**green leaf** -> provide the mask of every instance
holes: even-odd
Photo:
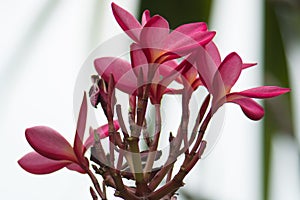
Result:
[[[264,79],[264,85],[277,85],[283,87],[290,87],[286,54],[281,30],[280,29],[279,19],[280,15],[277,15],[276,4],[272,1],[265,0],[265,27],[264,38],[265,36],[264,45],[264,72],[265,70]],[[263,171],[263,200],[269,200],[270,175],[272,155],[271,151],[272,147],[272,141],[273,135],[277,133],[292,134],[294,135],[294,129],[292,115],[291,93],[290,93],[283,96],[265,101],[265,112],[266,112],[264,120],[263,149],[263,155],[262,159]]]
[[[140,17],[145,9],[149,9],[152,15],[158,14],[164,17],[168,20],[170,24],[170,28],[173,29],[185,23],[187,23],[199,21],[208,22],[211,6],[212,0],[200,0],[202,1],[196,0],[185,1],[179,0],[166,0],[162,1],[156,0],[150,1],[141,1],[140,12]]]

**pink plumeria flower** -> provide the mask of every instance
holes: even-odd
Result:
[[[181,84],[184,85],[184,89],[176,90],[172,90],[173,93],[179,93],[179,94],[183,92],[182,90],[186,90],[187,89],[191,90],[191,92],[195,91],[199,86],[203,86],[203,84],[195,63],[198,58],[198,52],[200,48],[202,52],[203,50],[207,55],[215,64],[216,65],[221,63],[221,58],[218,50],[216,45],[212,41],[202,47],[197,48],[198,50],[193,51],[189,56],[185,57],[182,61],[175,69],[180,72],[181,75],[176,78],[176,81]],[[254,64],[244,64],[246,68],[247,67],[251,66]]]
[[[120,26],[125,32],[139,47],[143,49],[149,63],[160,63],[189,54],[192,50],[200,46],[203,46],[211,41],[216,32],[207,30],[207,25],[203,22],[192,23],[183,25],[170,32],[169,24],[167,20],[162,17],[158,15],[150,16],[150,12],[148,10],[144,11],[142,18],[142,23],[138,22],[138,20],[131,14],[125,10],[114,3],[112,3],[112,9],[116,20]]]
[[[181,90],[190,90],[191,92],[195,91],[198,87],[202,85],[202,83],[197,70],[195,66],[194,65],[194,61],[196,58],[194,53],[191,54],[191,55],[184,59],[183,60],[179,65],[177,68],[180,72],[181,76],[179,76],[176,80],[176,81],[184,86],[184,88],[180,90],[178,90],[178,93],[182,93],[183,91]]]
[[[95,68],[98,73],[105,81],[109,81],[110,74],[112,74],[114,78],[115,82],[115,87],[128,94],[133,95],[137,95],[137,89],[143,86],[148,83],[152,84],[150,85],[150,99],[153,104],[159,104],[163,94],[167,91],[167,87],[172,81],[176,79],[179,74],[175,69],[179,65],[174,61],[168,61],[161,65],[161,69],[156,71],[154,76],[150,82],[147,80],[147,76],[149,68],[145,55],[141,52],[135,51],[132,55],[132,64],[120,58],[110,57],[105,57],[99,58],[94,61]],[[143,73],[143,82],[139,83],[138,76],[141,69]]]
[[[201,67],[204,63],[208,64],[210,63],[211,67],[210,69],[212,73],[210,74],[213,75],[217,70],[217,65],[218,67],[221,63],[221,59],[220,54],[217,47],[214,42],[211,41],[206,45],[204,47],[200,47],[199,48],[192,53],[180,63],[181,67],[177,68],[182,70],[180,70],[181,76],[182,74],[180,83],[185,83],[186,88],[191,88],[193,92],[195,90],[200,86],[205,85],[205,80],[203,84],[197,68],[197,65]],[[242,68],[243,69],[249,68],[250,67],[256,65],[255,63],[243,63]],[[204,59],[199,59],[199,54],[196,52],[200,49],[200,53],[201,52],[205,53],[203,57],[207,57],[203,63]],[[196,60],[203,62],[201,63],[195,63]]]
[[[245,115],[249,118],[253,120],[257,120],[261,119],[264,115],[264,110],[259,104],[255,102],[252,98],[257,98],[262,99],[275,97],[281,95],[290,91],[290,88],[283,88],[275,86],[263,86],[250,89],[239,92],[231,92],[232,88],[237,81],[243,69],[247,68],[255,64],[243,64],[242,60],[238,54],[234,52],[230,54],[221,62],[216,55],[212,56],[206,51],[198,52],[197,66],[200,77],[203,84],[213,96],[213,102],[214,112],[221,106],[226,102],[230,102],[238,104],[241,108]]]
[[[27,129],[25,133],[27,141],[32,147],[36,151],[27,154],[21,158],[18,162],[21,167],[25,170],[31,173],[36,174],[46,174],[54,172],[61,169],[65,167],[71,170],[76,171],[80,173],[86,173],[89,167],[89,163],[84,155],[86,151],[93,143],[94,135],[89,136],[84,145],[83,142],[84,134],[85,130],[87,113],[87,104],[86,93],[84,96],[81,106],[77,123],[77,127],[75,135],[74,143],[73,148],[71,145],[63,136],[56,131],[51,128],[44,126],[38,126]],[[99,138],[103,138],[108,136],[108,125],[104,125],[94,131],[99,135]],[[115,127],[117,130],[119,126],[117,121],[114,121]]]

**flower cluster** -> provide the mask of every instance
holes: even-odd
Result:
[[[29,153],[19,160],[19,164],[28,172],[36,174],[45,174],[53,172],[65,167],[72,170],[89,175],[97,192],[91,187],[91,194],[94,200],[98,195],[103,199],[107,199],[104,188],[108,186],[115,189],[115,195],[124,199],[172,199],[178,189],[183,186],[183,180],[200,158],[205,149],[206,141],[203,139],[210,120],[220,107],[229,102],[239,105],[246,116],[252,120],[260,120],[264,114],[264,110],[253,98],[265,99],[275,97],[290,91],[290,89],[273,86],[262,86],[238,92],[231,91],[244,69],[257,65],[252,63],[244,63],[239,55],[233,51],[222,60],[218,49],[213,40],[216,32],[208,30],[206,23],[202,22],[191,23],[182,25],[174,30],[170,30],[168,21],[159,15],[151,16],[148,10],[144,11],[141,23],[131,14],[112,2],[112,10],[116,20],[120,26],[132,41],[129,48],[130,54],[130,61],[125,60],[119,57],[101,57],[94,60],[95,68],[98,74],[92,76],[93,84],[89,93],[91,105],[96,108],[100,105],[109,123],[95,130],[90,127],[90,135],[83,143],[87,113],[87,100],[85,94],[81,105],[73,147],[58,133],[51,128],[40,126],[27,129],[25,133],[27,140],[36,152]],[[170,134],[168,158],[161,167],[154,167],[154,162],[160,158],[162,152],[158,148],[159,140],[162,133],[161,104],[164,95],[176,95],[182,98],[182,106],[181,121],[176,135]],[[198,102],[200,106],[192,131],[187,128],[190,120],[189,111],[189,105],[192,95],[200,88],[205,88],[207,95],[203,102]],[[129,118],[127,125],[124,121],[120,105],[116,103],[115,90],[117,89],[129,95],[129,110],[128,114]],[[149,136],[145,114],[150,102],[155,108],[155,126],[153,136]],[[178,172],[174,173],[173,168],[179,155],[184,152],[184,160]],[[109,142],[109,150],[105,152],[100,139],[107,137]],[[95,173],[103,177],[103,189],[99,185]],[[124,185],[123,178],[135,181],[135,185]],[[147,149],[142,151],[140,145],[140,139],[144,139]],[[85,157],[86,151],[91,147],[90,160]],[[177,88],[172,87],[172,83],[176,83],[181,86]],[[114,119],[116,111],[117,120]]]

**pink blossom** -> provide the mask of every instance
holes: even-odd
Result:
[[[188,57],[184,59],[180,65],[182,65],[181,67],[177,67],[177,69],[181,69],[180,74],[181,72],[181,83],[185,82],[186,86],[190,87],[192,90],[196,90],[200,86],[206,86],[206,82],[212,81],[212,77],[216,72],[218,67],[221,63],[221,57],[219,51],[217,47],[213,41],[211,41],[203,47],[199,47],[196,51],[192,52]],[[242,63],[242,70],[250,67],[256,65],[256,63]],[[206,67],[202,67],[202,65],[206,65]],[[199,65],[200,69],[196,67]],[[204,80],[209,78],[211,80]],[[199,52],[201,54],[199,57]]]
[[[228,55],[222,62],[214,56],[208,51],[198,51],[197,67],[202,82],[208,90],[213,96],[213,104],[215,111],[226,102],[230,102],[238,104],[247,117],[253,120],[257,120],[261,119],[264,115],[264,110],[259,104],[255,102],[252,98],[258,98],[262,99],[275,97],[290,91],[290,88],[283,88],[275,86],[263,86],[246,90],[239,92],[231,92],[232,87],[234,86],[240,76],[241,71],[256,64],[244,64],[242,60],[238,54],[234,52]]]
[[[46,174],[54,172],[64,167],[81,173],[85,173],[89,166],[89,162],[84,156],[86,151],[93,143],[94,135],[91,134],[83,145],[83,141],[86,123],[87,111],[87,104],[86,95],[84,95],[79,114],[73,148],[71,145],[61,134],[51,128],[44,126],[38,126],[29,128],[25,131],[25,135],[28,142],[32,147],[36,151],[27,154],[21,158],[18,162],[21,167],[25,170],[31,173],[36,174]],[[108,125],[104,125],[95,130],[101,139],[108,136]],[[117,121],[114,121],[115,128],[118,129],[119,125]]]
[[[167,20],[162,17],[158,15],[150,16],[150,12],[148,10],[144,11],[142,18],[142,23],[138,22],[138,20],[131,14],[125,10],[114,3],[112,3],[112,9],[116,20],[120,26],[125,32],[139,47],[143,49],[149,63],[162,63],[168,60],[174,59],[190,53],[194,49],[200,46],[203,46],[211,41],[215,34],[215,31],[208,31],[206,23],[202,22],[192,23],[183,25],[170,32],[169,24]]]
[[[215,33],[207,30],[207,25],[202,22],[187,24],[180,26],[170,33],[169,25],[166,19],[158,15],[151,17],[148,10],[144,11],[142,18],[142,23],[138,22],[134,16],[114,3],[112,3],[112,9],[115,17],[120,26],[131,39],[135,42],[130,47],[131,63],[119,58],[107,57],[99,58],[94,61],[95,67],[99,75],[107,82],[111,73],[116,81],[116,87],[126,93],[135,95],[138,88],[150,83],[150,101],[155,104],[160,103],[163,93],[171,93],[175,91],[166,87],[174,80],[181,82],[179,76],[183,65],[178,65],[173,59],[189,54],[195,49],[205,45],[214,37]],[[183,78],[191,79],[195,72],[195,68],[187,71],[183,75],[188,76]],[[195,89],[200,80],[199,77],[194,81]],[[141,71],[143,76],[139,77]]]
[[[120,58],[110,57],[105,57],[99,58],[94,61],[95,68],[99,75],[107,82],[111,73],[112,74],[116,83],[115,87],[128,94],[136,95],[137,89],[147,84],[151,84],[150,89],[150,99],[153,104],[159,104],[163,94],[165,93],[168,85],[179,76],[179,72],[176,71],[176,67],[179,65],[174,61],[168,61],[161,65],[160,69],[155,71],[153,78],[150,81],[147,79],[149,71],[147,60],[145,56],[141,50],[135,50],[132,54],[132,64]],[[142,78],[141,78],[139,74],[140,70],[142,73]],[[142,83],[137,79],[143,79]]]

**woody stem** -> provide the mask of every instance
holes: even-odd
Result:
[[[97,192],[102,199],[106,199],[106,197],[104,193],[103,193],[101,189],[98,181],[94,174],[88,169],[87,171],[86,169],[86,172],[89,176]]]

